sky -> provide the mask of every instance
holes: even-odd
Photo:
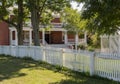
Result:
[[[79,5],[78,7],[78,3],[73,1],[71,3],[73,9],[77,9],[79,12],[82,8],[83,4],[79,4]],[[11,10],[13,8],[8,8]]]
[[[77,9],[79,12],[82,8],[83,4],[81,4],[78,6],[79,5],[75,2],[71,2],[72,7],[73,9]]]

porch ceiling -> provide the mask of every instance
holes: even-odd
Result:
[[[32,28],[28,27],[23,27],[23,30],[26,31],[32,30]],[[14,27],[9,27],[9,30],[16,30],[16,28]]]
[[[52,28],[48,30],[45,31],[67,31],[63,28]],[[23,27],[23,30],[26,31],[33,30],[31,27]],[[9,29],[14,31],[15,30],[17,29],[14,27],[9,27]],[[41,31],[45,28],[40,28],[39,31]]]
[[[63,28],[52,28],[47,30],[45,31],[67,31]],[[44,29],[45,28],[40,28],[40,31]]]

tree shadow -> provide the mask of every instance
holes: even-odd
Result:
[[[50,83],[48,84],[120,84],[119,82],[114,82],[116,81],[109,80],[105,78],[98,77],[98,76],[91,77],[90,78],[89,73],[82,73],[68,69],[67,68],[56,65],[51,65],[47,63],[40,62],[39,61],[38,66],[40,66],[44,69],[51,70],[55,72],[55,73],[59,73],[58,72],[65,75],[66,77],[66,79],[62,79],[60,82],[56,82]]]
[[[20,59],[13,57],[10,56],[0,55],[0,81],[7,79],[19,77],[27,75],[28,74],[20,72],[21,69],[26,68],[32,68],[36,67],[36,62],[32,61],[33,60],[27,61],[29,60]]]
[[[70,80],[63,80],[59,82],[49,83],[50,84],[84,84],[79,82],[78,82],[68,79]]]
[[[40,63],[41,67],[45,68],[46,69],[54,71],[56,74],[58,72],[64,74],[66,77],[66,79],[62,79],[60,82],[56,82],[50,83],[48,84],[120,84],[120,82],[115,82],[115,81],[104,78],[103,78],[96,76],[91,77],[90,78],[89,73],[83,73],[71,70],[64,67],[54,65],[50,65],[47,63],[48,64],[44,63]],[[45,66],[46,65],[48,66]]]
[[[64,74],[66,77],[66,79],[70,76],[78,78],[77,77],[75,74],[74,75],[72,71],[62,67],[54,65],[51,65],[45,62],[38,61],[34,61],[34,60],[28,58],[24,58],[22,59],[9,56],[1,55],[0,56],[0,81],[2,81],[6,79],[16,78],[18,77],[25,76],[28,74],[20,72],[20,70],[25,68],[29,68],[29,70],[34,70],[34,69],[38,70],[36,69],[41,70],[47,70],[45,69],[49,70],[54,71],[52,72],[59,73],[57,72]]]
[[[53,71],[55,73],[61,73],[65,75],[66,79],[62,79],[60,82],[56,82],[50,83],[48,84],[120,84],[120,83],[117,83],[113,82],[110,80],[103,79],[98,77],[99,78],[92,78],[87,75],[86,75],[82,73],[76,72],[60,66],[55,65],[51,65],[45,62],[37,61],[35,61],[31,59],[25,58],[21,59],[9,56],[0,55],[0,81],[2,81],[6,79],[16,78],[19,77],[25,76],[28,74],[20,72],[20,70],[25,68],[29,68],[29,70],[34,70],[34,69],[38,70],[36,69],[41,70],[47,70],[45,69]]]
[[[108,80],[107,81],[103,79],[104,80],[100,79],[88,78],[79,79],[81,78],[76,79],[72,78],[73,79],[67,79],[59,81],[61,82],[57,82],[49,83],[50,84],[120,84],[119,82],[112,81]]]
[[[104,81],[98,82],[100,81],[87,80],[76,81],[71,79],[67,79],[69,80],[63,80],[59,82],[49,83],[50,84],[120,84],[120,83],[119,83],[115,82],[117,83],[113,82],[102,82]]]

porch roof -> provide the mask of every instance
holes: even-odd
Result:
[[[46,30],[47,31],[66,31],[66,29],[62,28],[53,28]],[[24,32],[25,31],[27,31],[34,30],[30,27],[23,27]],[[14,27],[9,27],[9,30],[11,30],[15,31],[17,29]],[[39,31],[41,31],[45,28],[40,28]]]

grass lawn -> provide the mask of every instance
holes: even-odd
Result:
[[[16,58],[8,56],[1,55],[0,58],[0,84],[120,84],[120,83],[119,83],[109,80],[101,78],[92,78],[88,76],[86,76],[80,73],[74,72],[70,70],[61,68],[61,67],[51,65],[46,63],[34,61],[32,60]]]

